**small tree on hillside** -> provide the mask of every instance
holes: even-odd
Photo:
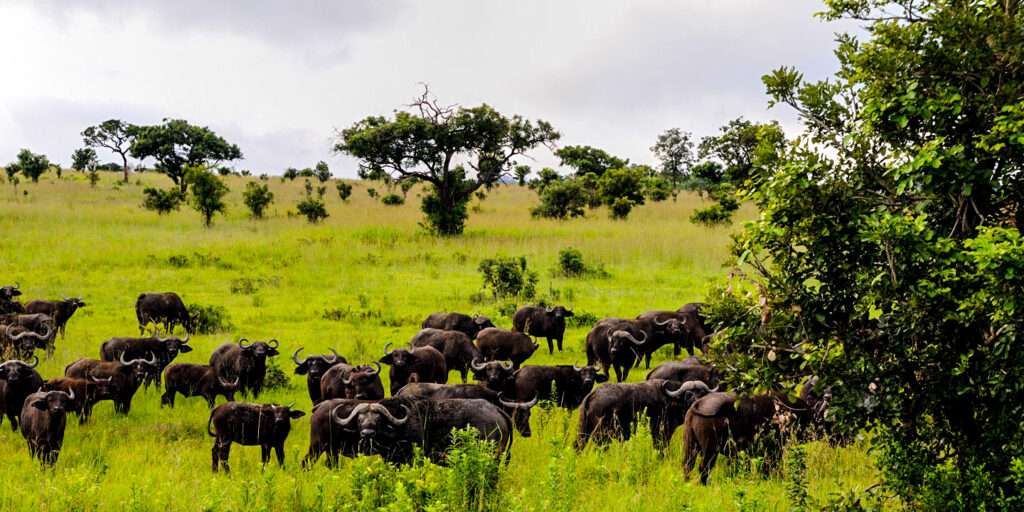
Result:
[[[183,120],[171,119],[164,119],[163,124],[152,126],[129,126],[127,133],[135,138],[131,145],[131,154],[137,158],[152,157],[156,159],[156,170],[170,177],[174,183],[179,185],[181,193],[185,193],[190,182],[187,178],[188,169],[200,167],[215,167],[220,162],[242,158],[242,154],[237,145],[231,144],[206,127],[194,126]]]
[[[94,170],[98,164],[97,152],[91,148],[82,148],[74,151],[72,155],[72,169],[81,172],[87,170]]]
[[[531,167],[527,165],[517,165],[515,168],[515,175],[518,182],[519,186],[525,186],[527,182],[527,178],[531,172]]]
[[[314,171],[314,176],[322,183],[326,182],[331,178],[331,174],[327,162],[321,161],[316,164]]]
[[[584,210],[588,201],[588,196],[586,191],[577,179],[571,179],[563,181],[550,183],[539,192],[541,204],[531,209],[531,216],[540,217],[560,219],[585,216]]]
[[[226,204],[222,198],[230,191],[222,179],[204,167],[198,166],[187,166],[185,178],[192,186],[190,201],[193,208],[203,216],[205,226],[210,227],[213,216],[217,213],[223,213],[226,209]]]
[[[274,200],[274,195],[266,184],[261,185],[255,181],[247,183],[246,189],[243,193],[244,202],[249,209],[253,218],[259,219],[262,218],[265,210]]]
[[[312,224],[318,223],[329,216],[326,210],[326,205],[322,200],[310,198],[308,198],[296,204],[297,211],[306,217],[308,222]]]
[[[680,183],[684,181],[690,172],[694,157],[693,152],[694,144],[692,140],[692,135],[688,132],[684,132],[678,128],[671,128],[659,136],[656,143],[650,149],[662,163],[661,170],[662,176],[671,183],[672,189],[676,189]]]
[[[143,190],[144,198],[142,205],[147,210],[155,211],[159,214],[162,215],[178,209],[184,198],[180,191],[175,188],[165,190],[161,190],[154,187],[148,187]],[[90,181],[94,173],[99,178],[95,170],[90,173]]]
[[[340,199],[346,203],[352,192],[352,186],[347,183],[339,180],[336,184]]]
[[[22,173],[25,177],[30,179],[34,182],[38,182],[39,177],[54,165],[50,163],[46,156],[41,154],[36,154],[27,149],[22,149],[18,154],[18,160],[8,165],[8,173],[10,176],[12,168],[16,172]]]
[[[5,169],[8,180],[12,185],[14,189],[15,194],[17,194],[17,185],[19,184],[19,180],[16,175],[18,171],[16,167],[13,167],[9,164]]]
[[[128,155],[135,138],[132,132],[133,125],[112,118],[97,125],[86,128],[81,135],[86,146],[92,148],[100,147],[108,149],[120,156],[123,163],[121,168],[124,173],[124,182],[128,183],[129,179]]]
[[[635,205],[644,205],[643,183],[644,177],[641,168],[621,168],[607,171],[598,179],[598,195],[603,203],[610,208],[610,217],[618,219],[625,219]]]

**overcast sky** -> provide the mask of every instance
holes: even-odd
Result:
[[[387,115],[416,97],[427,82],[440,102],[475,106],[485,102],[504,113],[549,121],[563,135],[559,145],[591,144],[637,163],[657,163],[649,149],[659,133],[674,126],[704,137],[735,116],[756,120],[778,119],[790,134],[799,128],[791,112],[781,107],[768,111],[760,76],[782,65],[796,66],[809,79],[821,79],[835,71],[834,33],[856,27],[819,21],[811,15],[824,7],[819,0],[587,1],[296,1],[257,0],[235,1],[185,0],[158,2],[131,0],[0,0],[0,164],[12,161],[20,148],[29,148],[67,166],[84,128],[113,117],[137,124],[154,124],[169,116],[207,127],[239,146],[246,158],[234,167],[278,174],[286,167],[309,167],[325,159],[336,176],[355,177],[356,161],[330,153],[333,132],[369,115]],[[534,167],[558,163],[546,149],[534,153]],[[100,161],[120,161],[101,148]]]

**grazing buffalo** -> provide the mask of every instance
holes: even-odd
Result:
[[[46,391],[62,391],[76,397],[76,409],[79,414],[79,424],[85,424],[90,419],[94,405],[101,400],[114,400],[117,390],[111,378],[103,379],[98,379],[94,377],[90,379],[70,378],[62,378],[58,377],[47,380],[42,388]]]
[[[694,402],[710,392],[706,384],[698,381],[682,383],[657,379],[636,383],[607,384],[597,388],[584,399],[579,414],[577,448],[582,449],[590,441],[602,444],[614,439],[629,440],[639,415],[646,410],[655,447],[660,450],[667,447],[676,428],[684,422],[686,411]]]
[[[41,313],[52,317],[58,330],[62,337],[65,335],[66,324],[69,319],[78,309],[86,306],[86,303],[78,296],[73,298],[66,298],[59,301],[55,300],[51,301],[36,299],[28,302],[25,306],[25,312],[31,314]]]
[[[536,395],[542,400],[552,400],[560,407],[572,410],[580,406],[585,396],[591,392],[595,384],[608,381],[608,376],[599,373],[600,368],[592,366],[579,367],[575,362],[573,365],[544,366],[525,366],[516,372],[513,378],[514,397],[518,400],[523,400]]]
[[[384,348],[385,356],[378,362],[392,366],[389,373],[391,395],[394,396],[402,386],[412,381],[422,382],[447,383],[447,369],[443,354],[432,347],[425,347],[389,350],[391,343],[387,343]]]
[[[27,396],[39,390],[43,385],[43,380],[35,368],[38,366],[39,361],[38,357],[33,356],[34,360],[31,364],[18,360],[10,360],[0,364],[0,402],[4,407],[4,412],[11,423],[12,431],[17,431],[19,418],[22,412],[22,406]],[[0,417],[0,423],[2,423],[2,417]]]
[[[480,363],[474,360],[471,365],[475,379],[493,391],[511,391],[508,384],[511,384],[515,370],[511,362],[494,361],[486,363]]]
[[[553,341],[557,341],[558,350],[562,351],[563,338],[566,325],[565,318],[574,316],[571,308],[567,309],[562,306],[547,307],[531,306],[522,306],[515,311],[513,318],[513,330],[525,333],[535,337],[546,337],[549,348],[549,353],[553,354],[554,347]]]
[[[26,439],[31,456],[39,459],[43,465],[52,465],[56,463],[63,443],[66,420],[66,412],[75,410],[77,405],[73,391],[69,394],[62,391],[39,391],[29,395],[24,401],[20,414],[22,418],[21,429],[22,436]]]
[[[592,366],[599,361],[607,377],[611,368],[615,370],[617,381],[621,382],[627,378],[630,370],[634,364],[641,357],[642,348],[648,337],[647,332],[629,320],[618,318],[605,318],[597,323],[588,333],[586,339],[587,366]]]
[[[199,313],[190,316],[188,310],[179,296],[171,291],[164,293],[144,293],[139,295],[135,304],[137,317],[139,323],[140,335],[144,334],[146,326],[151,322],[155,326],[160,323],[164,323],[164,330],[168,333],[172,333],[175,326],[180,325],[189,333],[193,332]]]
[[[47,330],[44,334],[39,334],[24,327],[11,324],[6,326],[0,336],[0,352],[11,355],[16,358],[27,358],[32,355],[35,349],[40,348],[45,348],[48,340],[50,339],[51,332],[48,325],[45,326]]]
[[[326,454],[326,461],[327,467],[332,468],[336,466],[339,455],[353,458],[359,455],[359,448],[360,436],[357,431],[346,429],[333,420],[332,413],[336,411],[339,417],[347,417],[356,406],[373,402],[362,400],[336,398],[334,399],[325,399],[314,406],[310,418],[310,447],[308,453],[303,460],[303,468],[307,468],[318,460],[321,454]]]
[[[667,362],[657,365],[646,377],[647,380],[655,379],[672,380],[683,382],[688,381],[701,381],[711,386],[717,386],[720,380],[718,372],[708,365],[700,364],[692,364],[687,361],[682,362]]]
[[[301,361],[298,360],[298,354],[304,347],[300,347],[293,352],[292,359],[296,365],[295,374],[307,376],[307,387],[309,395],[313,404],[318,403],[321,399],[321,380],[326,372],[333,366],[337,364],[346,364],[347,360],[336,352],[334,348],[328,348],[334,355],[311,355],[307,356]]]
[[[528,335],[522,332],[512,331],[493,327],[482,330],[478,335],[476,342],[478,348],[486,361],[501,360],[510,360],[514,368],[518,369],[524,361],[530,357],[539,347]]]
[[[131,402],[134,395],[147,375],[153,371],[157,361],[155,355],[150,354],[148,359],[140,359],[127,360],[122,356],[119,362],[108,362],[84,358],[76,360],[65,368],[65,377],[69,378],[94,379],[108,379],[116,390],[112,399],[116,413],[127,414],[130,410]]]
[[[642,352],[645,360],[645,367],[649,370],[651,357],[655,351],[665,345],[671,344],[673,348],[673,354],[678,356],[686,341],[687,332],[686,328],[687,316],[677,312],[656,310],[643,313],[634,320],[648,335],[648,341],[644,344]]]
[[[263,386],[266,370],[266,358],[279,355],[278,349],[279,343],[275,338],[267,342],[258,341],[245,345],[248,340],[243,338],[236,343],[225,343],[219,346],[210,356],[209,363],[214,369],[217,375],[226,379],[240,378],[238,391],[242,392],[251,391],[253,397],[258,398]]]
[[[186,397],[200,396],[206,399],[211,410],[215,405],[216,395],[224,396],[228,402],[234,402],[234,394],[238,387],[240,378],[236,377],[233,383],[218,377],[212,366],[187,363],[176,363],[168,366],[164,372],[165,380],[165,392],[161,398],[161,407],[168,405],[174,408],[175,393],[180,393]]]
[[[802,400],[790,404],[781,394],[764,394],[741,396],[731,392],[718,392],[709,394],[696,402],[685,415],[683,443],[684,463],[684,475],[688,477],[693,467],[697,454],[701,454],[700,481],[705,484],[720,452],[731,456],[751,446],[755,440],[761,441],[766,450],[763,467],[765,471],[771,470],[778,464],[782,449],[781,426],[788,423],[796,427],[809,424],[812,420],[813,413]],[[789,418],[780,422],[780,413]]]
[[[16,297],[23,293],[19,290],[21,284],[16,282],[14,286],[8,285],[0,287],[0,314],[22,314],[26,311]]]
[[[52,317],[48,315],[40,313],[32,314],[0,315],[0,325],[20,327],[24,329],[41,335],[45,333],[46,339],[41,344],[37,344],[37,348],[45,348],[48,355],[52,355],[54,348],[54,342],[56,335],[56,325]]]
[[[444,356],[448,372],[455,370],[460,372],[463,384],[467,381],[467,376],[471,363],[478,358],[482,358],[480,352],[469,337],[465,333],[458,331],[448,331],[431,328],[426,328],[415,334],[410,343],[414,347],[430,346],[441,352]]]
[[[360,452],[366,454],[380,453],[387,461],[394,463],[410,463],[413,459],[414,449],[417,445],[437,464],[444,465],[446,452],[453,442],[451,433],[455,430],[471,427],[477,430],[482,439],[494,442],[499,457],[507,453],[511,443],[512,422],[508,415],[486,400],[468,399],[419,400],[392,396],[377,403],[365,403],[350,407],[345,404],[338,405],[332,411],[332,418],[349,436],[356,435],[360,437]],[[342,415],[343,410],[349,410],[347,415]]]
[[[207,426],[208,434],[216,439],[212,451],[212,468],[215,473],[218,469],[218,464],[222,465],[226,473],[230,471],[228,461],[231,443],[237,443],[244,446],[260,445],[261,449],[261,458],[264,468],[269,461],[271,448],[275,451],[280,466],[284,467],[284,443],[290,431],[290,421],[305,415],[303,411],[291,410],[291,404],[284,406],[273,404],[260,404],[241,402],[228,402],[219,406],[212,411]],[[210,430],[212,424],[214,432]]]
[[[478,333],[482,330],[491,327],[495,327],[488,317],[481,315],[475,315],[471,316],[460,313],[447,313],[435,312],[428,316],[422,323],[422,328],[433,328],[445,330],[453,330],[462,332],[467,335],[470,339],[475,339]]]
[[[162,372],[176,357],[180,353],[192,352],[193,348],[187,345],[190,339],[190,333],[183,339],[173,336],[161,339],[158,335],[145,338],[117,337],[106,340],[100,347],[100,359],[109,362],[121,360],[122,356],[128,360],[145,358],[150,354],[156,355],[157,362],[152,370],[145,378],[144,384],[147,389],[152,382],[160,386]]]
[[[708,353],[707,341],[709,333],[705,323],[706,317],[701,313],[704,303],[689,303],[676,310],[687,317],[686,328],[686,335],[683,345],[691,356],[694,354],[694,349],[699,347],[704,355]]]
[[[347,364],[338,364],[332,367],[326,372],[321,380],[321,400],[325,400],[345,398],[363,400],[378,400],[385,397],[383,385],[379,375],[381,367],[379,363],[374,362],[375,368],[368,366],[353,367]]]
[[[539,400],[536,395],[525,401],[510,400],[503,397],[501,393],[476,384],[464,384],[454,385],[427,383],[412,383],[403,387],[396,396],[403,397],[433,400],[454,399],[479,399],[486,400],[501,409],[511,418],[516,429],[522,437],[528,437],[532,435],[529,422],[531,414],[530,410]]]

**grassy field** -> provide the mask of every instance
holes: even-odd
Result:
[[[405,206],[387,207],[367,197],[365,184],[356,183],[350,203],[342,203],[329,183],[328,219],[316,227],[287,213],[305,193],[301,182],[268,181],[276,199],[264,221],[249,220],[240,198],[247,178],[229,178],[228,212],[207,229],[190,207],[163,217],[139,207],[144,185],[171,186],[164,175],[143,175],[122,186],[107,172],[93,189],[82,174],[69,172],[60,180],[49,174],[37,184],[0,184],[1,284],[22,283],[23,300],[79,295],[89,304],[69,321],[66,338],[58,338],[56,354],[38,366],[43,378],[62,376],[64,366],[81,357],[96,357],[103,339],[138,334],[133,302],[141,292],[175,291],[188,303],[221,306],[228,312],[231,326],[218,334],[193,336],[194,351],[176,360],[205,364],[214,346],[240,338],[280,340],[282,355],[276,363],[292,377],[290,388],[270,390],[260,401],[290,403],[308,412],[311,408],[303,376],[294,376],[288,355],[301,345],[314,354],[333,346],[352,363],[376,360],[385,342],[406,343],[429,312],[448,311],[488,314],[499,327],[511,328],[511,318],[500,315],[497,302],[472,300],[482,285],[476,266],[486,256],[523,256],[540,275],[537,295],[594,315],[631,317],[650,309],[672,309],[699,299],[709,279],[723,279],[729,228],[707,229],[691,225],[686,218],[703,203],[695,194],[637,208],[626,222],[609,220],[602,209],[583,219],[560,222],[530,219],[527,209],[535,203],[535,193],[519,186],[500,186],[471,214],[465,236],[438,240],[423,233],[416,189]],[[346,460],[333,472],[320,465],[304,473],[299,464],[309,445],[309,416],[293,421],[284,470],[273,464],[261,471],[258,447],[232,447],[232,475],[211,474],[206,401],[178,397],[176,409],[160,409],[158,390],[140,390],[127,417],[114,416],[110,402],[102,402],[86,427],[70,420],[58,465],[47,471],[30,459],[22,436],[0,427],[0,510],[263,510],[414,509],[457,510],[463,507],[448,497],[459,482],[453,470],[429,466],[395,471],[374,458]],[[514,510],[789,510],[786,471],[768,480],[737,465],[719,464],[707,488],[681,477],[681,431],[663,456],[653,449],[648,435],[602,450],[575,451],[576,414],[554,409],[534,411],[533,437],[514,439],[511,462],[490,499]],[[864,443],[840,449],[816,442],[808,445],[807,491],[819,498],[842,489],[869,487],[878,477]],[[590,264],[604,266],[610,276],[598,279],[564,279],[551,276],[560,248],[578,248]],[[540,351],[526,364],[566,364],[585,359],[583,341],[589,325],[567,330],[565,353]],[[741,219],[756,215],[748,204],[738,213]],[[657,354],[656,363],[671,358],[668,347]],[[646,372],[634,371],[629,381],[642,380]]]

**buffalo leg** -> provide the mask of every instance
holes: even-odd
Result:
[[[270,451],[271,447],[265,444],[260,446],[261,450],[261,460],[264,470],[270,459]]]
[[[284,465],[285,456],[283,448],[283,443],[274,446],[275,453],[280,466],[283,467]]]
[[[561,337],[557,337],[559,338],[556,338],[558,350],[561,352],[563,351],[563,340]]]
[[[174,390],[168,389],[161,397],[161,407],[167,406],[174,407],[174,401],[176,393]]]
[[[93,404],[87,401],[83,406],[79,416],[79,424],[86,424],[89,420],[91,416],[92,412]]]
[[[11,424],[11,428],[13,432],[18,432],[18,417],[12,412],[7,412],[7,416]]]
[[[615,365],[614,368],[617,382],[622,382],[623,380],[623,372],[622,368],[618,365]]]
[[[231,441],[221,441],[219,438],[215,443],[212,451],[213,467],[213,471],[218,471],[218,462],[222,466],[225,472],[230,472],[228,460],[230,451]]]
[[[549,355],[552,355],[554,350],[554,346],[552,338],[546,338],[548,346],[549,346]]]
[[[212,409],[215,405],[215,403],[216,395],[211,393],[204,396],[208,404],[208,407]]]
[[[703,444],[701,452],[701,460],[699,469],[700,475],[700,481],[702,485],[706,485],[709,476],[715,465],[718,454],[718,444],[712,440],[708,440]]]
[[[694,433],[691,427],[684,425],[683,444],[683,475],[687,480],[692,471],[694,463],[698,454],[699,446],[696,439],[694,437]]]

